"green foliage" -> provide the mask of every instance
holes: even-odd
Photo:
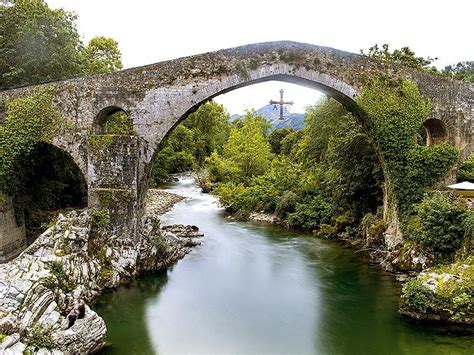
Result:
[[[439,192],[430,196],[426,196],[420,204],[415,209],[416,215],[412,216],[409,223],[407,237],[419,243],[422,247],[432,251],[442,257],[451,257],[462,246],[465,236],[464,220],[469,216],[464,202]]]
[[[289,131],[268,136],[267,141],[281,142],[281,154],[272,158],[270,166],[260,175],[243,178],[241,167],[235,160],[213,154],[208,160],[208,174],[217,187],[214,191],[231,212],[237,213],[241,217],[248,216],[252,211],[275,213],[282,218],[287,218],[294,228],[306,230],[318,230],[321,224],[327,224],[324,230],[329,230],[329,224],[337,231],[343,231],[347,227],[352,225],[367,212],[375,209],[381,202],[381,186],[382,176],[373,147],[358,123],[340,104],[333,100],[324,100],[309,110],[306,117],[306,126],[302,131],[296,132]],[[242,130],[246,123],[245,119],[237,124],[236,130]],[[239,138],[250,136],[246,134]],[[266,149],[267,143],[262,148]]]
[[[228,139],[224,147],[223,156],[226,161],[231,161],[237,166],[240,171],[240,177],[242,181],[246,182],[253,177],[264,174],[269,167],[272,158],[272,154],[270,150],[270,146],[264,134],[266,127],[263,123],[262,118],[251,113],[249,111],[243,119],[241,128],[235,127],[232,128]]]
[[[133,130],[133,126],[131,121],[126,113],[122,111],[118,111],[108,117],[105,123],[105,130],[106,134],[111,135],[132,135],[134,134]]]
[[[335,215],[350,211],[358,219],[368,212],[376,209],[381,202],[382,193],[381,188],[383,177],[373,145],[361,126],[352,115],[333,99],[325,99],[309,109],[306,116],[306,124],[301,136],[291,150],[290,157],[301,164],[301,194],[319,191],[326,201],[334,206]]]
[[[419,279],[413,278],[404,284],[402,291],[404,299],[408,306],[424,314],[428,309],[433,299],[433,295],[430,289],[422,283]]]
[[[474,211],[470,210],[466,213],[466,214],[462,224],[462,226],[464,230],[464,241],[463,246],[461,250],[461,257],[467,255],[471,255],[474,250]]]
[[[95,37],[90,40],[86,48],[84,48],[82,55],[83,55],[84,67],[84,74],[89,75],[93,75],[111,73],[121,69],[123,66],[121,60],[121,53],[118,47],[118,42],[111,38],[101,37]]]
[[[408,47],[403,47],[399,49],[396,49],[392,52],[390,52],[388,44],[383,44],[381,49],[377,44],[369,48],[368,53],[361,50],[361,54],[373,58],[394,63],[408,66],[416,69],[423,70],[427,70],[436,72],[437,70],[434,66],[428,67],[438,58],[429,58],[417,57],[415,53]]]
[[[91,151],[92,152],[98,155],[102,154],[103,150],[107,148],[113,143],[114,139],[115,138],[111,135],[89,135],[88,138],[88,147]]]
[[[320,195],[317,195],[306,198],[302,203],[298,203],[295,207],[295,211],[288,214],[288,222],[291,227],[297,229],[313,231],[318,230],[321,225],[330,223],[332,212],[332,206],[325,201]]]
[[[430,104],[424,100],[416,84],[406,80],[398,81],[382,77],[378,77],[365,87],[361,96],[357,101],[366,114],[366,127],[379,152],[384,164],[386,181],[389,187],[388,192],[396,201],[400,210],[406,212],[417,202],[422,198],[424,192],[440,179],[447,174],[458,158],[458,150],[446,144],[429,147],[421,147],[416,144],[416,136],[420,127],[430,112]]]
[[[455,65],[451,65],[447,66],[442,70],[443,74],[455,79],[464,81],[468,83],[474,83],[474,61],[464,61],[458,63]]]
[[[209,155],[215,151],[222,154],[222,148],[227,140],[230,132],[231,126],[229,122],[229,115],[224,106],[213,101],[208,102],[208,103],[201,105],[197,111],[189,115],[189,117],[184,121],[183,125],[191,130],[193,134],[194,143],[190,146],[194,146],[193,152],[189,152],[194,155],[197,165],[201,166]]]
[[[282,139],[281,144],[280,153],[287,156],[292,156],[293,148],[295,148],[303,137],[304,136],[304,132],[300,130],[300,131],[291,132]]]
[[[249,197],[249,189],[241,183],[225,182],[218,185],[218,186],[213,192],[219,196],[220,203],[224,206],[230,211],[234,213],[238,219],[244,219],[248,217],[253,208],[254,201],[250,195]]]
[[[70,281],[67,273],[65,272],[63,264],[61,261],[52,261],[47,264],[52,276],[49,279],[49,288],[53,290],[53,291],[59,288],[65,292],[72,292],[75,288],[74,284]]]
[[[465,260],[448,265],[442,265],[427,270],[416,278],[412,279],[405,284],[402,291],[406,304],[413,309],[422,313],[441,314],[443,318],[447,316],[451,320],[460,320],[466,317],[472,317],[473,307],[472,300],[474,296],[474,268],[472,255]],[[429,281],[435,287],[433,291],[425,284]]]
[[[100,209],[92,209],[91,208],[90,213],[92,220],[92,224],[93,228],[101,229],[107,227],[110,221],[108,212],[106,210]]]
[[[458,172],[457,177],[458,182],[467,181],[474,182],[474,154],[471,154],[463,163],[460,167]]]
[[[281,197],[279,197],[276,205],[275,212],[279,218],[286,218],[288,214],[294,212],[295,209],[299,199],[298,195],[295,192],[291,191],[285,191]]]
[[[2,343],[7,336],[8,335],[6,335],[2,333],[0,333],[0,343]]]
[[[291,133],[295,131],[290,128],[284,128],[280,129],[276,129],[271,132],[268,137],[268,140],[270,144],[272,153],[278,155],[281,153],[282,147],[282,141]]]
[[[75,24],[77,17],[74,13],[59,9],[51,10],[43,0],[11,0],[8,6],[0,5],[0,89],[33,84],[78,76],[107,73],[121,68],[120,53],[114,40],[102,37],[97,37],[91,40],[86,48],[83,46]]]
[[[9,195],[16,196],[24,189],[26,176],[25,171],[29,170],[30,156],[39,142],[49,142],[53,137],[58,125],[59,115],[52,101],[53,90],[50,88],[43,88],[41,89],[36,89],[30,97],[26,98],[12,99],[7,102],[7,116],[4,124],[0,125],[0,190]]]
[[[40,349],[42,348],[51,349],[55,348],[55,344],[52,338],[52,326],[45,326],[38,323],[29,329],[28,330],[27,340],[27,344],[35,349]]]
[[[385,222],[379,213],[375,215],[371,213],[367,213],[364,217],[361,222],[361,226],[364,232],[364,234],[368,239],[375,240],[381,240],[383,237],[383,233],[387,230],[387,226]]]
[[[231,125],[228,121],[229,116],[222,105],[216,103],[211,101],[199,107],[197,111],[189,115],[187,119],[173,131],[167,139],[162,149],[156,156],[152,169],[152,175],[151,179],[152,185],[157,185],[161,182],[166,180],[169,174],[178,173],[195,169],[199,169],[203,166],[204,162],[214,151],[218,154],[222,153],[223,146],[227,139],[229,134]]]
[[[31,84],[59,79],[74,76],[81,72],[80,38],[75,25],[76,16],[72,13],[62,10],[64,9],[52,10],[43,0],[11,0],[12,6],[0,6],[0,88],[3,89],[14,86]]]

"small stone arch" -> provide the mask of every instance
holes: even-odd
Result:
[[[110,134],[117,135],[133,135],[133,124],[132,120],[127,112],[123,109],[117,106],[109,106],[102,109],[96,116],[93,122],[93,134],[100,135]]]
[[[425,129],[426,133],[426,145],[430,146],[438,144],[449,141],[449,131],[447,126],[445,122],[438,119],[431,118],[426,120],[423,124],[423,128]]]
[[[28,158],[23,167],[23,179],[21,193],[6,197],[0,206],[7,210],[0,219],[0,230],[8,234],[4,238],[0,238],[0,261],[18,253],[44,231],[44,224],[49,223],[51,218],[55,218],[60,210],[75,208],[83,208],[87,206],[87,197],[88,193],[86,179],[80,168],[72,156],[68,151],[50,143],[39,142],[29,154]]]

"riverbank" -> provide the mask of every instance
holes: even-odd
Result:
[[[91,308],[86,307],[85,317],[77,321],[71,328],[67,329],[66,313],[76,299],[82,299],[91,304],[103,291],[129,282],[143,273],[167,268],[186,255],[195,246],[200,244],[203,236],[195,226],[174,225],[161,228],[157,217],[185,198],[168,192],[153,190],[147,200],[150,207],[146,212],[140,238],[138,243],[128,238],[119,238],[106,232],[107,215],[100,211],[92,210],[73,211],[65,215],[59,215],[55,225],[46,231],[32,244],[15,259],[0,266],[0,352],[16,354],[26,351],[48,353],[52,350],[57,354],[82,354],[97,351],[105,344],[106,332],[106,324]]]

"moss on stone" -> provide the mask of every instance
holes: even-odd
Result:
[[[101,154],[103,150],[107,148],[112,144],[114,140],[114,136],[112,135],[90,135],[88,138],[88,146],[91,153],[93,153],[98,156]]]

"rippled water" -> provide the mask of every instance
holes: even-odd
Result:
[[[170,185],[170,190],[191,198],[187,201],[179,204],[161,219],[163,224],[181,223],[198,225],[205,236],[203,243],[172,268],[164,272],[142,278],[131,285],[102,296],[95,308],[107,323],[109,346],[104,350],[104,354],[245,353],[286,354],[290,353],[313,354],[472,354],[474,346],[473,338],[446,334],[410,323],[399,316],[397,310],[399,287],[390,275],[369,266],[349,250],[337,243],[268,226],[230,221],[225,218],[214,197],[199,192],[190,178],[184,177],[177,183]]]

